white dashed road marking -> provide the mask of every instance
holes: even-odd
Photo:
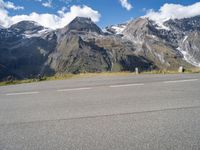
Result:
[[[57,92],[61,92],[76,91],[91,90],[92,88],[92,87],[84,87],[82,88],[78,88],[64,89],[60,89],[56,90]],[[146,84],[143,83],[139,83],[135,84],[127,84],[115,85],[111,85],[107,87],[114,88],[127,87],[138,86],[142,86]],[[28,92],[10,93],[4,94],[7,96],[23,95],[29,95],[38,94],[41,92],[34,91],[32,92]],[[161,82],[167,84],[172,83],[176,83],[191,82],[197,81],[200,79],[188,79],[184,80],[180,80],[168,81]],[[94,88],[96,87],[93,87],[93,89]]]
[[[130,84],[118,85],[114,85],[108,86],[112,88],[126,87],[137,86],[141,86],[145,84],[140,83],[142,84]]]
[[[24,92],[20,93],[7,93],[6,96],[10,96],[21,95],[28,95],[39,94],[41,92]]]
[[[186,80],[182,80],[168,81],[164,81],[164,83],[178,83],[189,82],[193,82],[199,80],[197,79],[190,79]]]
[[[59,92],[63,92],[72,91],[76,91],[89,90],[93,88],[87,87],[85,88],[81,88],[67,89],[60,89],[56,91]]]

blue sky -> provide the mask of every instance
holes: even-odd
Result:
[[[145,15],[150,9],[154,9],[152,10],[157,11],[165,4],[168,3],[179,4],[184,6],[191,5],[200,1],[195,0],[130,0],[126,1],[133,7],[129,10],[125,9],[127,8],[121,6],[120,0],[9,0],[10,3],[11,1],[15,7],[19,6],[24,8],[22,9],[3,8],[7,10],[7,15],[11,17],[13,16],[20,15],[28,15],[34,12],[38,14],[53,14],[58,15],[58,11],[62,9],[66,13],[69,11],[71,6],[79,6],[81,7],[85,5],[93,10],[98,12],[101,16],[98,21],[97,24],[102,27],[109,26],[107,25],[122,23],[134,18]],[[6,0],[0,0],[4,2],[4,3],[9,2]],[[0,20],[0,23],[4,21]],[[1,5],[0,8],[1,10]]]

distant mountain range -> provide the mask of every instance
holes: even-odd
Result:
[[[52,30],[44,27],[32,21],[22,21],[8,28],[0,27],[0,80],[4,80],[10,77],[20,79],[37,77],[39,75],[53,75],[57,73],[72,73],[91,72],[114,71],[134,71],[135,67],[141,68],[139,70],[162,69],[176,69],[180,66],[183,66],[187,68],[200,67],[200,16],[195,16],[197,17],[188,18],[177,20],[178,19],[165,21],[162,26],[157,25],[155,22],[146,18],[139,18],[124,24],[115,25],[107,27],[103,30],[96,25],[90,18],[77,17],[70,23],[62,29]]]

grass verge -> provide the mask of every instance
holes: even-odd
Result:
[[[32,79],[16,80],[0,82],[0,86],[4,86],[11,85],[20,84],[29,83],[45,81],[62,80],[64,80],[76,78],[86,78],[98,76],[123,76],[132,74],[134,73],[128,72],[104,72],[100,73],[88,73],[72,74],[57,74],[53,76],[45,76],[40,79]]]
[[[85,78],[99,76],[120,76],[133,75],[136,73],[132,72],[103,72],[99,73],[89,73],[71,74],[57,74],[54,76],[45,76],[40,79],[32,79],[18,80],[8,81],[0,82],[0,86],[4,86],[11,85],[20,84],[29,83],[45,81],[58,80],[64,80],[76,78]],[[178,74],[178,71],[176,70],[152,70],[154,71],[148,71],[142,72],[139,74]],[[193,68],[195,69],[186,70],[185,69],[184,74],[195,73],[200,73],[200,68]]]

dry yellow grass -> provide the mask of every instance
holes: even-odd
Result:
[[[27,79],[25,80],[18,80],[10,81],[0,82],[0,86],[12,85],[17,84],[30,83],[38,81],[35,79]]]
[[[187,72],[192,73],[200,73],[200,68],[195,68],[187,70],[186,69]]]
[[[57,74],[54,76],[45,76],[40,79],[41,80],[37,79],[30,79],[20,80],[16,80],[10,81],[0,82],[0,86],[12,85],[17,84],[29,83],[36,82],[46,81],[57,80],[64,80],[76,78],[86,78],[98,76],[123,76],[132,74],[134,73],[128,72],[103,72],[101,73],[88,73],[72,74]]]
[[[120,76],[137,75],[133,72],[103,72],[99,73],[89,73],[71,74],[57,74],[54,76],[47,77],[47,76],[44,77],[39,80],[38,79],[34,79],[18,80],[2,82],[0,82],[0,86],[3,86],[17,84],[29,83],[36,82],[44,81],[57,80],[64,80],[78,78],[86,78],[100,76]],[[151,71],[142,72],[139,74],[178,74],[178,71],[176,70],[155,70]],[[184,73],[200,73],[200,68],[192,68],[194,69],[186,70],[185,71]]]

